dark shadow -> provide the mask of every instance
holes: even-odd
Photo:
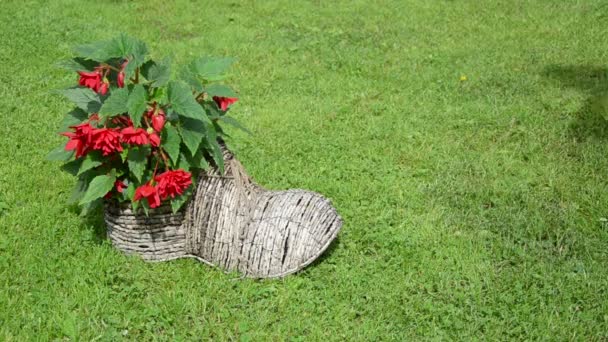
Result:
[[[544,69],[544,76],[553,80],[561,86],[575,89],[585,94],[587,98],[584,105],[576,112],[575,117],[570,126],[570,134],[579,141],[583,141],[590,136],[597,138],[608,139],[608,68],[604,67],[596,66],[556,65],[550,65]]]
[[[91,232],[93,242],[94,241],[98,244],[102,244],[107,238],[106,225],[103,216],[103,211],[100,207],[96,209],[82,217],[83,224],[82,228]],[[77,215],[81,215],[82,211],[77,205],[71,205],[68,210],[72,213]]]
[[[302,273],[306,273],[306,272],[309,268],[313,268],[320,263],[324,263],[333,264],[332,259],[326,261],[326,259],[330,258],[331,256],[338,247],[340,244],[340,239],[339,234],[330,244],[328,248],[316,259],[310,264],[300,271],[295,274]]]

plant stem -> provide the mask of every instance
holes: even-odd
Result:
[[[122,71],[117,68],[105,63],[102,63],[101,66],[103,66],[105,68],[111,69],[117,72],[118,72]]]
[[[206,93],[205,92],[201,92],[196,98],[197,103],[198,102],[204,100],[204,97]]]

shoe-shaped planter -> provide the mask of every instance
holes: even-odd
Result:
[[[253,182],[240,164],[228,150],[224,148],[225,171],[223,176],[214,168],[200,175],[195,191],[184,211],[172,215],[170,207],[165,206],[151,210],[149,216],[133,213],[129,206],[120,207],[108,204],[105,209],[105,219],[108,229],[108,235],[115,247],[129,254],[137,254],[148,261],[163,261],[185,257],[192,257],[211,265],[219,267],[227,271],[237,271],[248,277],[259,278],[282,277],[300,270],[311,263],[322,254],[336,237],[342,225],[342,220],[329,201],[319,194],[304,190],[271,191],[264,189]]]

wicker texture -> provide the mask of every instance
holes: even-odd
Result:
[[[329,200],[316,193],[304,190],[268,191],[253,182],[240,164],[228,150],[224,148],[225,172],[222,176],[214,168],[200,175],[193,197],[183,212],[173,215],[166,206],[151,211],[149,217],[140,214],[136,215],[127,207],[106,206],[105,215],[109,236],[115,246],[126,253],[141,255],[146,261],[162,261],[185,257],[192,257],[211,265],[217,266],[227,271],[237,271],[248,277],[261,278],[281,277],[299,271],[319,257],[336,237],[342,225],[341,219]]]

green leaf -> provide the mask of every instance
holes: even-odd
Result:
[[[75,47],[74,52],[78,55],[87,59],[91,59],[95,61],[101,62],[113,57],[121,57],[119,56],[113,56],[110,47],[110,40],[104,40],[81,45]]]
[[[203,109],[199,103],[195,99],[189,87],[184,83],[180,81],[173,81],[169,83],[168,90],[168,100],[173,110],[178,114],[183,117],[202,120],[207,118]]]
[[[183,155],[182,153],[182,158],[186,158],[185,159],[189,165],[189,169],[195,168],[199,169],[203,169],[205,170],[209,168],[209,165],[207,161],[204,156],[204,153],[202,149],[199,149],[194,156],[191,155],[189,151],[184,151]]]
[[[127,157],[129,168],[131,172],[138,181],[142,183],[144,173],[147,165],[147,158],[150,153],[150,148],[146,146],[143,146],[130,149]]]
[[[145,43],[139,40],[124,34],[120,34],[119,36],[110,40],[96,42],[76,47],[75,51],[79,56],[101,62],[107,61],[112,58],[127,58],[129,61],[125,70],[127,78],[133,74],[136,68],[140,66],[145,61],[145,57],[148,51]]]
[[[215,80],[219,80],[223,78],[225,73],[235,60],[234,58],[203,57],[193,61],[190,65],[189,70],[195,72],[197,76],[201,77],[206,80],[212,81]]]
[[[208,86],[205,90],[210,96],[216,96],[234,98],[238,97],[238,96],[232,89],[227,86],[219,84],[213,84]]]
[[[60,91],[61,95],[62,94],[80,108],[88,113],[93,113],[98,112],[101,106],[101,100],[99,95],[92,90],[88,88],[84,87],[76,87],[74,88],[70,88]]]
[[[136,188],[135,183],[131,182],[129,182],[129,183],[126,190],[124,190],[122,194],[124,200],[127,200],[131,201],[133,199]]]
[[[80,217],[85,216],[91,213],[98,208],[102,207],[103,203],[103,198],[99,198],[93,201],[83,204],[81,207]]]
[[[84,177],[82,176],[78,178],[78,179],[67,202],[69,204],[73,204],[77,203],[82,199],[88,188],[88,186],[92,178],[88,177]]]
[[[251,135],[252,135],[252,132],[235,119],[231,117],[227,116],[223,116],[219,117],[219,120],[239,129]]]
[[[193,68],[191,65],[185,68],[184,68],[180,74],[180,78],[186,82],[192,89],[198,93],[203,92],[204,88],[202,82],[196,77],[197,73],[191,69]]]
[[[147,93],[142,84],[136,84],[128,98],[127,105],[129,115],[133,122],[136,127],[139,127],[141,123],[141,119],[144,113],[147,108]]]
[[[171,59],[167,57],[159,63],[151,62],[144,70],[142,66],[142,73],[146,79],[152,82],[151,85],[153,87],[161,87],[167,84],[170,78],[171,74]]]
[[[79,203],[82,205],[89,203],[104,196],[113,188],[116,177],[113,175],[101,175],[94,178],[89,185],[87,190],[83,197]]]
[[[74,155],[74,151],[66,151],[65,148],[65,144],[54,149],[47,154],[46,159],[49,161],[58,161],[65,162],[71,160]]]
[[[190,151],[192,155],[196,154],[199,146],[203,138],[205,137],[206,127],[205,123],[199,120],[196,120],[184,118],[182,121],[182,126],[179,127],[179,132],[182,138],[184,143]]]
[[[109,97],[105,101],[101,107],[98,114],[102,117],[112,116],[124,113],[128,111],[127,103],[129,99],[129,93],[127,88],[118,88],[113,90]]]
[[[221,174],[223,174],[224,170],[224,160],[222,151],[217,140],[217,135],[215,130],[212,126],[208,126],[208,133],[206,136],[206,141],[211,149],[211,155],[213,159]]]
[[[80,158],[84,160],[83,161],[78,171],[77,175],[80,175],[87,171],[88,171],[102,164],[102,157],[97,153],[90,153],[84,158]]]
[[[177,213],[180,209],[187,201],[191,196],[192,194],[193,184],[188,187],[188,188],[183,194],[172,199],[171,200],[171,205],[173,213]]]
[[[79,108],[76,108],[66,114],[60,126],[59,132],[65,132],[69,130],[70,126],[74,126],[80,124],[84,121],[88,119],[88,113]]]
[[[61,166],[61,170],[66,172],[74,176],[77,176],[84,159],[83,158],[79,158],[79,159],[74,160],[67,163]]]
[[[167,123],[163,131],[162,144],[163,149],[169,154],[169,156],[173,162],[173,165],[177,163],[179,157],[180,145],[182,140],[176,128]]]
[[[221,116],[225,115],[227,113],[220,110],[214,101],[204,101],[202,105],[208,116],[211,120],[213,120],[217,119]]]
[[[95,67],[99,65],[97,62],[90,60],[78,57],[74,58],[63,60],[56,63],[56,66],[68,70],[77,72],[78,71],[93,71]]]
[[[183,151],[180,154],[179,162],[178,163],[177,167],[178,169],[182,169],[189,172],[191,168],[190,160],[188,156],[189,156],[189,151],[188,153],[187,148],[182,148]]]

